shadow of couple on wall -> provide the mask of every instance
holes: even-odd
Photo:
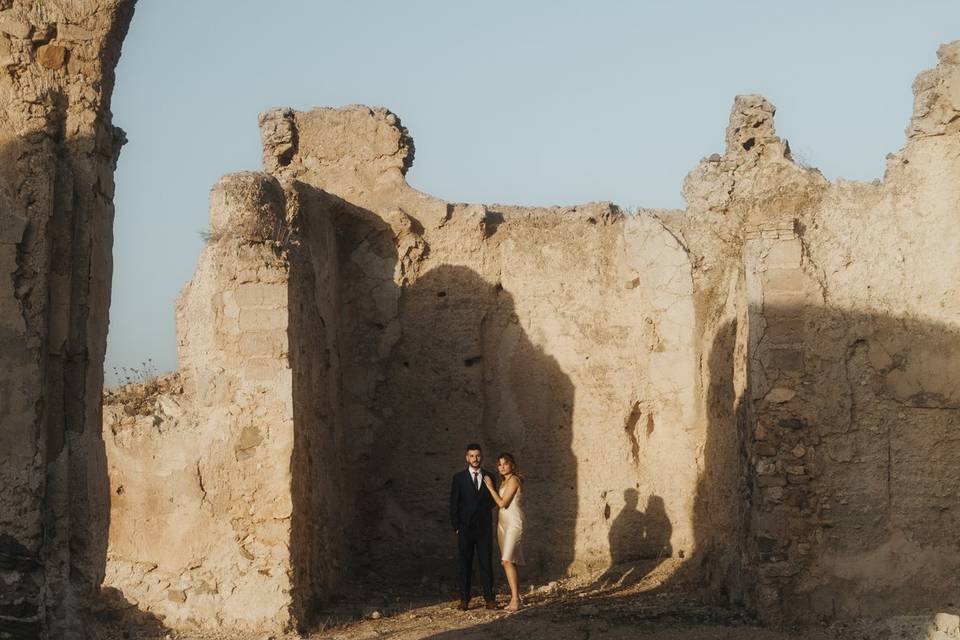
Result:
[[[625,505],[611,524],[608,537],[610,558],[610,566],[597,580],[594,586],[608,590],[626,588],[641,580],[666,559],[674,555],[671,543],[672,526],[667,514],[663,498],[656,495],[648,496],[646,505],[642,512],[639,508],[639,492],[631,487],[624,491]]]

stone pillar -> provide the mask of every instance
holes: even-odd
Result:
[[[0,110],[0,427],[0,589],[0,636],[18,638],[79,636],[82,632],[77,614],[104,572],[106,537],[106,476],[99,422],[111,270],[113,173],[124,133],[112,126],[109,108],[114,69],[134,4],[132,0],[77,0],[66,4],[33,0],[7,0],[0,4]]]
[[[338,371],[336,338],[336,241],[323,202],[304,189],[284,189],[272,176],[256,173],[238,173],[222,178],[211,192],[209,236],[194,275],[178,299],[177,312],[180,370],[172,379],[113,392],[105,410],[104,437],[107,442],[112,503],[107,586],[118,590],[125,599],[171,628],[231,629],[244,632],[284,630],[303,620],[315,602],[327,596],[342,574],[344,504],[340,501]],[[288,223],[294,219],[304,226],[302,236]]]
[[[775,621],[781,619],[784,594],[792,592],[795,580],[805,563],[810,549],[811,521],[815,507],[811,487],[817,473],[810,463],[814,447],[819,444],[816,426],[804,402],[805,384],[804,352],[809,304],[816,302],[817,286],[805,270],[803,245],[791,218],[759,225],[749,230],[745,244],[744,264],[748,310],[748,353],[749,387],[754,419],[752,436],[747,438],[748,480],[752,496],[750,516],[748,520],[744,565],[754,588],[747,587],[746,598],[764,619]]]
[[[285,250],[277,243],[286,228],[283,192],[275,180],[262,174],[248,173],[224,177],[212,190],[208,243],[200,257],[196,273],[177,301],[180,377],[155,389],[151,385],[119,391],[106,408],[104,436],[107,443],[112,502],[107,586],[118,590],[124,598],[172,628],[231,628],[239,630],[279,630],[289,626],[292,584],[290,563],[291,467],[294,433],[287,327],[289,266]]]

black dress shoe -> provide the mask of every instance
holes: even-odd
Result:
[[[468,610],[469,606],[469,602],[466,600],[461,600],[457,607],[458,610],[464,611]]]
[[[495,600],[485,601],[485,609],[490,610],[495,610],[498,608]]]

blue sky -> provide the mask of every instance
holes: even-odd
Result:
[[[114,367],[140,368],[149,357],[157,371],[175,369],[174,300],[195,267],[206,225],[208,188],[225,172],[261,169],[257,113],[276,105],[303,109],[359,103],[386,106],[399,115],[415,139],[417,158],[407,178],[414,187],[447,200],[547,205],[609,200],[628,207],[682,207],[681,182],[702,156],[721,151],[729,109],[736,93],[761,93],[777,105],[777,129],[799,157],[833,179],[871,180],[882,176],[885,155],[902,147],[912,103],[911,82],[918,72],[935,64],[937,45],[960,38],[960,1],[804,1],[530,1],[466,3],[444,0],[393,2],[341,2],[278,0],[141,0],[123,48],[113,100],[114,122],[129,135],[117,169],[114,276],[106,368],[108,384],[115,382]]]

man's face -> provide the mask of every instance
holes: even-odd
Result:
[[[469,466],[473,469],[479,469],[481,465],[482,459],[482,454],[480,450],[468,450],[466,454],[466,460]]]

